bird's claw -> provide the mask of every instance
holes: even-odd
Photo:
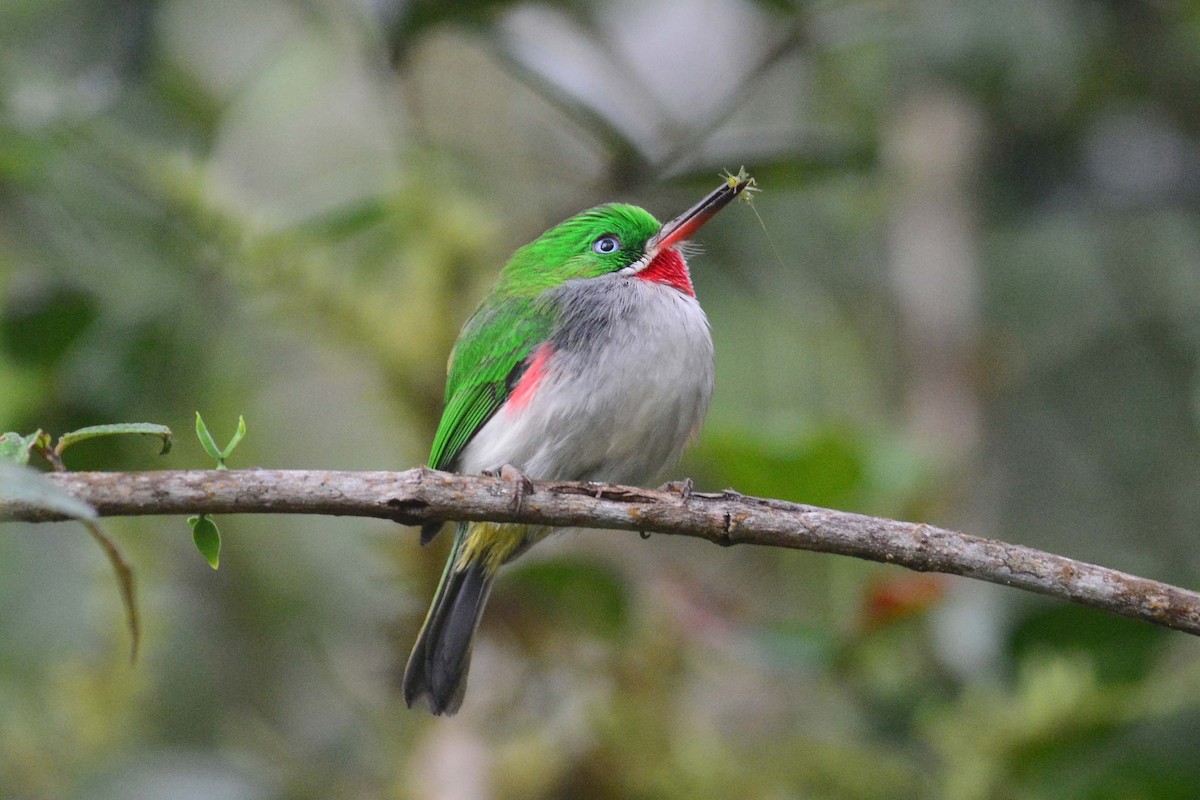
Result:
[[[497,470],[485,470],[484,474],[494,477],[498,477],[512,484],[514,496],[511,505],[513,513],[520,513],[525,497],[534,493],[534,487],[531,479],[518,468],[510,464],[505,464]]]

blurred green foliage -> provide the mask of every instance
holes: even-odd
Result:
[[[728,0],[582,3],[11,0],[0,7],[0,431],[54,431],[144,418],[186,431],[197,407],[216,421],[246,413],[256,433],[238,447],[239,465],[393,470],[422,462],[440,410],[444,362],[458,330],[510,252],[556,221],[600,201],[630,200],[668,218],[743,163],[759,182],[762,224],[738,205],[706,227],[692,273],[717,341],[718,385],[709,424],[681,467],[703,489],[737,490],[954,526],[1193,586],[1200,584],[1200,181],[1200,5],[1058,0],[874,3]],[[181,520],[105,521],[138,571],[144,655],[129,667],[122,613],[103,556],[68,527],[4,525],[0,539],[0,798],[303,797],[1192,798],[1200,784],[1200,646],[1191,638],[990,587],[807,554],[725,550],[659,536],[572,533],[541,545],[500,580],[482,631],[464,712],[450,722],[403,709],[395,681],[441,568],[444,543],[421,552],[413,533],[371,520],[222,518],[222,570],[196,559]],[[131,436],[72,449],[72,469],[202,468],[212,462],[189,436],[161,459]]]

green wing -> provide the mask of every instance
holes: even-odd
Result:
[[[443,414],[432,445],[428,466],[435,469],[453,469],[461,451],[504,402],[514,382],[514,371],[519,370],[530,353],[550,335],[553,318],[527,298],[514,298],[492,306],[484,305],[468,321],[451,356]]]

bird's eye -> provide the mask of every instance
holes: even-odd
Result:
[[[610,254],[616,252],[620,247],[620,241],[618,237],[614,235],[609,234],[601,237],[596,240],[593,245],[593,251],[600,254]]]

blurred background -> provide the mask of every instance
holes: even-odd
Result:
[[[138,420],[170,425],[179,441],[168,457],[139,437],[78,445],[67,456],[73,470],[210,467],[191,431],[199,409],[221,444],[244,413],[250,430],[230,466],[379,470],[422,464],[440,411],[444,363],[457,332],[513,249],[580,209],[619,198],[670,218],[744,163],[763,189],[753,209],[735,203],[703,230],[692,275],[715,332],[719,379],[708,426],[676,475],[723,488],[960,528],[1196,588],[1200,580],[1200,7],[1194,3],[1039,0],[886,3],[749,0],[557,2],[336,0],[5,0],[0,3],[0,430],[63,432],[84,425]],[[222,567],[215,573],[194,550],[183,518],[105,521],[136,569],[144,629],[142,659],[132,667],[119,596],[104,555],[77,525],[0,528],[0,797],[9,798],[1005,798],[1195,798],[1200,791],[1200,644],[1194,638],[1005,589],[826,556],[612,532],[563,534],[506,570],[484,619],[465,707],[453,720],[404,709],[397,679],[440,572],[446,541],[419,550],[415,530],[366,519],[222,517]]]

